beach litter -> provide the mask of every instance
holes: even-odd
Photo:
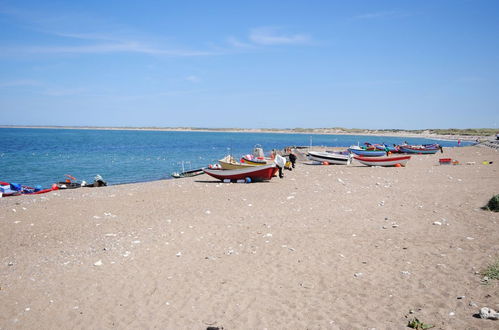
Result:
[[[485,319],[495,320],[499,320],[499,312],[487,307],[482,307],[479,314],[480,318]]]
[[[499,212],[499,194],[494,196],[489,200],[489,201],[486,206],[482,207],[482,209],[490,211]]]

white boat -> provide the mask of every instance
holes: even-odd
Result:
[[[355,159],[361,163],[368,166],[397,166],[398,163],[401,166],[405,166],[409,160],[410,160],[411,156],[406,156],[384,157],[370,157],[354,156],[354,160]]]
[[[312,160],[320,162],[327,162],[330,164],[332,164],[347,165],[351,163],[352,157],[350,154],[339,153],[331,152],[309,151],[307,155],[310,160]]]

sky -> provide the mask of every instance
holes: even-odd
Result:
[[[292,1],[225,1],[147,1],[103,0],[71,1],[0,1],[0,125],[115,126],[154,127],[245,128],[319,128],[334,127],[380,129],[473,128],[497,128],[499,123],[499,0],[355,1]]]

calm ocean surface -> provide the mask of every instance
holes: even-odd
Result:
[[[250,153],[256,144],[260,144],[266,153],[272,149],[281,149],[287,146],[321,145],[334,147],[347,146],[368,141],[374,143],[399,144],[406,141],[412,144],[439,143],[445,147],[458,145],[455,141],[440,141],[416,138],[374,137],[370,136],[299,134],[247,133],[138,131],[106,130],[44,129],[0,128],[0,181],[20,183],[24,185],[49,187],[55,182],[65,180],[64,174],[70,174],[80,180],[92,182],[95,175],[99,174],[110,184],[117,184],[148,181],[170,178],[170,173],[180,170],[182,161],[186,162],[185,169],[201,167],[215,162],[230,152],[237,157]]]

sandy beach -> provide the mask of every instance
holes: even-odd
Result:
[[[492,196],[499,193],[499,153],[495,149],[483,147],[445,148],[444,154],[413,156],[405,168],[368,167],[355,163],[349,166],[322,166],[300,161],[294,171],[285,171],[284,179],[274,178],[270,182],[246,184],[225,184],[205,175],[184,179],[105,187],[55,191],[44,195],[0,198],[0,329],[205,329],[209,327],[233,329],[407,329],[407,322],[414,317],[439,329],[498,329],[499,322],[474,317],[481,307],[499,308],[499,284],[497,280],[485,282],[479,272],[499,258],[499,214],[481,209]],[[438,158],[455,158],[461,165],[439,165]]]

